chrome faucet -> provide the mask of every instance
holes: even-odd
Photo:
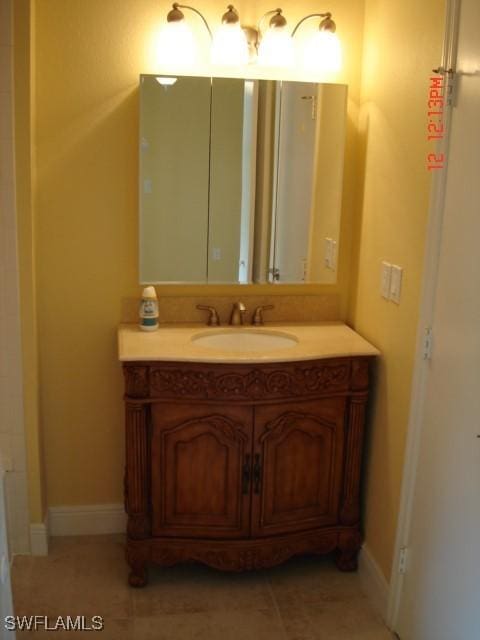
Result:
[[[238,326],[243,325],[243,316],[246,310],[245,306],[242,302],[234,303],[230,319],[230,326]]]

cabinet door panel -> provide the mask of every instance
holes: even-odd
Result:
[[[344,437],[345,397],[298,403],[289,403],[255,407],[254,459],[256,463],[252,515],[252,535],[273,535],[285,532],[311,529],[337,523],[342,482]]]
[[[208,537],[213,538],[240,537],[249,534],[250,484],[243,478],[244,467],[251,459],[252,435],[252,409],[243,407],[219,408],[203,405],[159,404],[152,405],[152,526],[154,536]]]

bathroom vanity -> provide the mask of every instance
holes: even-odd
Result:
[[[223,570],[240,571],[274,566],[299,553],[324,554],[335,551],[339,570],[355,570],[361,541],[359,497],[365,410],[368,395],[370,363],[379,351],[342,323],[275,326],[268,330],[252,328],[208,329],[197,326],[165,326],[150,335],[129,324],[119,329],[119,355],[125,375],[126,443],[125,507],[128,515],[127,558],[131,568],[129,583],[136,587],[146,585],[148,564],[171,565],[186,561],[198,561]]]

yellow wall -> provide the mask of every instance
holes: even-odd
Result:
[[[413,0],[366,0],[365,35],[360,123],[364,154],[363,163],[365,176],[362,214],[358,222],[358,253],[352,269],[357,278],[356,293],[352,295],[350,318],[353,326],[383,352],[378,368],[374,399],[371,409],[370,440],[365,502],[366,508],[366,542],[387,577],[390,572],[397,518],[409,407],[429,197],[430,177],[426,167],[427,87],[432,68],[439,64],[443,31],[443,0],[425,0],[420,3]],[[383,259],[405,268],[401,305],[384,301],[379,295],[380,263]]]
[[[28,250],[29,229],[24,229],[22,243],[26,253],[21,266],[24,291],[31,287],[37,302],[40,375],[40,411],[44,441],[48,506],[120,502],[122,498],[123,434],[122,377],[116,354],[115,331],[121,316],[122,298],[138,297],[137,250],[137,200],[138,74],[156,71],[150,56],[152,39],[171,4],[154,0],[31,0],[35,10],[33,29],[34,94],[32,147],[34,180],[33,206],[25,220],[36,231]],[[306,286],[300,290],[306,294],[330,291],[341,293],[343,315],[347,305],[351,232],[357,173],[356,122],[360,92],[360,67],[363,25],[363,1],[330,0],[328,9],[333,11],[345,49],[346,67],[339,80],[349,84],[349,113],[346,174],[342,226],[339,283],[333,287]],[[271,5],[265,1],[245,0],[237,4],[244,23],[254,24]],[[316,0],[289,1],[282,5],[291,25],[306,14],[319,9]],[[231,286],[160,288],[160,295],[232,293]],[[210,0],[200,3],[209,21],[216,24],[226,4]],[[275,288],[242,287],[242,293],[299,293],[298,287]],[[37,424],[32,420],[30,446],[35,458],[40,458]],[[39,469],[30,482],[30,496],[38,494]],[[26,95],[16,106],[17,118],[29,106]],[[16,54],[25,45],[19,29]],[[32,521],[40,520],[41,508],[32,512]],[[36,398],[30,397],[27,402],[33,410]],[[22,1],[14,4],[16,12],[23,5]],[[26,173],[28,168],[25,163],[19,168]],[[34,269],[27,262],[34,259]]]
[[[40,413],[44,441],[48,506],[120,502],[122,497],[123,433],[122,378],[116,358],[115,330],[121,316],[122,298],[138,297],[137,254],[137,166],[138,74],[155,72],[150,56],[153,37],[170,4],[153,0],[35,0],[16,0],[17,137],[20,207],[21,282],[23,291],[25,363],[32,363],[31,385],[26,398],[32,522],[42,520],[39,418],[37,410],[36,313],[40,369]],[[342,318],[349,311],[350,323],[383,351],[373,405],[366,497],[366,536],[369,547],[385,573],[389,575],[398,506],[407,420],[430,180],[425,168],[425,104],[429,70],[438,63],[442,30],[441,0],[367,0],[363,80],[361,72],[364,18],[364,2],[331,0],[328,7],[334,14],[344,46],[346,65],[340,80],[349,84],[349,110],[338,284],[332,287],[307,285],[300,290],[306,294],[333,291],[341,294]],[[381,259],[398,263],[406,269],[401,306],[382,301],[378,291]],[[230,294],[231,286],[160,288],[160,295]],[[245,0],[237,4],[244,23],[255,23],[271,4]],[[287,2],[282,5],[290,23],[319,8],[317,1]],[[28,66],[28,5],[34,5],[32,79]],[[223,2],[201,2],[208,20],[213,24],[224,9]],[[298,287],[262,288],[273,294],[299,292]],[[245,295],[261,291],[255,287],[242,287]],[[358,116],[362,137],[358,145]],[[350,274],[355,288],[350,292]]]
[[[34,148],[32,144],[34,133],[33,105],[35,97],[34,66],[32,51],[34,44],[34,35],[31,28],[35,16],[28,0],[18,0],[15,4],[14,27],[15,57],[14,61],[15,101],[16,110],[15,125],[16,147],[15,151],[16,165],[16,201],[18,221],[18,239],[21,303],[22,363],[24,374],[24,415],[28,465],[29,499],[30,521],[38,523],[43,522],[45,516],[46,500],[44,481],[43,456],[39,403],[40,399],[37,318],[36,275],[35,262],[35,227],[32,211],[33,206],[35,173]]]

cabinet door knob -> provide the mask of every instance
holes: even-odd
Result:
[[[247,495],[249,491],[251,468],[250,460],[251,456],[248,454],[246,454],[244,463],[242,469],[242,494]]]
[[[254,494],[260,494],[262,467],[260,461],[260,454],[255,454],[253,471],[254,487]]]

